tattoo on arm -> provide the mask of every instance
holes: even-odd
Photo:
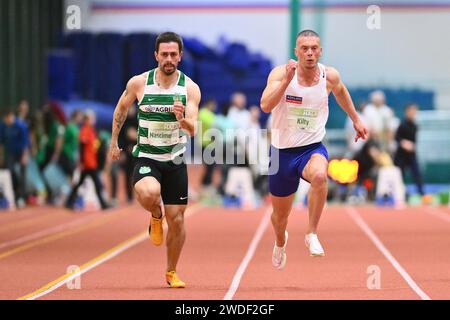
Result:
[[[115,115],[114,120],[115,124],[115,128],[116,130],[120,130],[123,125],[124,121],[125,122],[127,115],[128,114],[120,110],[118,110]]]
[[[122,127],[125,121],[127,116],[127,112],[124,112],[123,110],[117,109],[114,115],[113,127],[112,138],[116,140]]]

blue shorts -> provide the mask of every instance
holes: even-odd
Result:
[[[329,159],[328,152],[323,144],[320,142],[313,144],[301,147],[282,149],[278,149],[271,145],[270,153],[269,176],[269,190],[272,195],[279,197],[283,197],[288,196],[296,192],[301,178],[308,181],[302,177],[302,172],[313,154],[322,154],[328,161]]]

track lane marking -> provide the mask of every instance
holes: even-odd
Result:
[[[7,231],[16,230],[33,224],[37,222],[42,220],[44,221],[49,218],[59,214],[56,212],[53,212],[49,213],[37,216],[29,217],[24,218],[17,221],[10,221],[0,226],[0,232]]]
[[[123,208],[123,209],[113,215],[103,216],[90,222],[68,230],[62,231],[58,233],[50,235],[46,237],[29,242],[17,247],[7,251],[0,253],[0,260],[21,252],[25,251],[34,247],[54,241],[67,236],[76,234],[83,231],[99,226],[115,220],[129,214],[131,212],[123,210],[129,208]]]
[[[444,221],[449,222],[450,222],[450,215],[445,212],[446,211],[441,211],[440,209],[436,208],[431,208],[429,207],[425,209],[425,211],[426,213]]]
[[[70,222],[61,224],[30,234],[13,240],[9,240],[2,243],[0,243],[0,250],[11,246],[17,245],[52,234],[69,229],[74,226],[76,226],[95,219],[99,216],[88,216],[86,217],[80,218]]]
[[[230,286],[223,300],[232,300],[236,292],[239,287],[240,282],[248,266],[252,259],[261,239],[269,224],[272,208],[267,208],[254,236],[245,255],[234,276]]]
[[[34,217],[36,209],[35,207],[26,207],[22,209],[10,210],[2,211],[2,214],[0,214],[0,222],[1,224],[6,223],[21,221],[31,217],[31,218]],[[38,210],[42,208],[43,207],[39,206],[37,208]]]
[[[82,265],[79,272],[73,273],[68,273],[51,282],[47,284],[35,291],[19,298],[16,300],[33,300],[37,299],[54,291],[63,285],[69,282],[94,268],[118,255],[124,251],[132,247],[141,242],[147,238],[147,231],[144,231],[112,248],[99,256]]]
[[[89,261],[81,266],[79,271],[74,273],[67,273],[63,275],[55,280],[48,283],[42,287],[26,295],[20,297],[16,300],[34,300],[46,295],[54,291],[60,287],[76,278],[113,258],[123,252],[133,247],[149,238],[147,229],[146,231],[141,232],[125,241],[117,245]],[[186,210],[185,218],[188,218],[199,212],[204,207],[200,205],[194,205]],[[164,229],[167,230],[167,223],[164,224]]]
[[[402,277],[413,291],[423,300],[432,300],[417,284],[407,272],[400,264],[384,245],[378,237],[360,215],[357,210],[351,207],[346,208],[347,213],[360,228],[367,236],[377,248],[385,257],[392,265]]]

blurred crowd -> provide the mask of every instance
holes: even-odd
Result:
[[[86,178],[91,178],[91,194],[95,193],[102,209],[118,205],[119,177],[124,176],[124,196],[128,202],[133,201],[133,189],[131,181],[134,163],[131,151],[136,142],[138,125],[136,115],[136,108],[130,108],[119,138],[119,145],[123,150],[120,161],[109,161],[108,153],[110,130],[97,130],[95,113],[90,110],[73,110],[67,119],[59,103],[50,102],[30,115],[28,101],[21,101],[16,108],[4,109],[0,123],[0,172],[8,172],[15,195],[14,205],[21,208],[28,204],[41,204],[60,205],[72,209],[80,206],[80,191]],[[214,99],[205,101],[199,111],[200,131],[193,142],[201,146],[203,169],[201,175],[199,190],[190,189],[191,197],[207,201],[237,198],[242,190],[234,190],[230,185],[230,176],[236,179],[236,168],[240,169],[238,177],[243,178],[242,172],[248,172],[252,192],[258,201],[263,200],[268,194],[267,170],[270,141],[270,116],[267,122],[267,131],[262,129],[260,108],[256,105],[247,106],[247,97],[242,92],[235,92],[229,102],[219,107]],[[417,125],[415,120],[418,106],[412,102],[405,106],[403,120],[397,118],[392,108],[387,103],[383,91],[373,91],[368,102],[359,103],[358,111],[369,130],[369,138],[365,141],[354,142],[354,129],[349,118],[345,126],[347,141],[346,158],[359,161],[358,180],[354,186],[362,187],[366,193],[366,200],[374,200],[378,172],[381,167],[396,165],[404,175],[409,169],[421,196],[425,194],[416,154]],[[0,186],[0,203],[4,203],[6,186],[4,180]]]
[[[425,193],[416,151],[416,145],[418,129],[416,122],[416,117],[419,106],[412,102],[404,106],[401,118],[397,117],[393,109],[387,103],[385,94],[380,89],[369,94],[368,102],[361,102],[357,107],[357,111],[369,130],[369,138],[365,140],[359,140],[355,143],[355,132],[352,121],[348,118],[345,127],[347,146],[344,158],[358,161],[357,181],[349,186],[344,196],[348,197],[356,190],[363,190],[362,201],[375,201],[379,173],[382,168],[395,167],[400,170],[400,178],[404,181],[408,171],[412,177],[418,194],[424,198]],[[231,165],[214,163],[204,164],[204,172],[202,180],[203,192],[203,197],[209,199],[215,192],[224,197],[230,196],[225,188],[228,178],[230,168],[238,166],[246,167],[251,170],[256,197],[263,198],[268,194],[267,181],[267,175],[253,160],[247,146],[270,144],[271,116],[267,121],[266,127],[267,131],[261,131],[260,120],[260,109],[257,105],[247,107],[247,100],[244,94],[237,92],[230,98],[230,103],[222,108],[220,113],[216,112],[217,106],[215,101],[207,101],[200,110],[199,118],[202,123],[203,133],[212,128],[218,129],[224,134],[227,129],[246,130],[251,134],[244,135],[240,133],[230,137],[224,136],[229,139],[224,145],[223,155],[234,151],[233,157],[238,157],[240,153],[244,153],[245,163],[240,163],[235,160]],[[202,150],[216,143],[209,134],[204,134],[201,140]],[[212,182],[215,167],[219,167],[219,182],[217,190]],[[260,165],[267,165],[259,154],[256,162]],[[251,132],[257,132],[250,129],[258,129],[260,134],[255,137]],[[405,188],[405,199],[409,196]]]
[[[409,170],[417,187],[417,191],[421,196],[425,195],[422,178],[417,159],[416,147],[418,128],[416,121],[416,117],[419,107],[416,103],[412,102],[404,106],[403,113],[403,119],[399,119],[395,114],[392,108],[387,104],[385,95],[382,91],[378,90],[372,92],[369,97],[369,102],[363,102],[358,105],[357,109],[360,116],[366,124],[369,131],[369,138],[365,141],[359,140],[356,144],[354,140],[354,130],[351,120],[348,118],[345,127],[346,132],[347,146],[346,158],[357,160],[359,164],[357,185],[362,186],[366,193],[367,200],[375,200],[375,189],[380,168],[395,166],[401,170],[401,175],[404,179],[407,172]],[[409,195],[410,194],[406,194],[406,199]]]
[[[90,178],[99,204],[102,209],[106,209],[117,204],[119,170],[125,170],[127,179],[127,194],[129,202],[134,198],[129,180],[130,165],[127,160],[128,155],[124,153],[124,159],[113,163],[108,158],[108,152],[110,137],[110,131],[96,129],[96,114],[91,110],[74,110],[67,119],[60,105],[55,102],[50,102],[30,115],[28,101],[21,101],[17,108],[7,108],[3,110],[0,125],[0,172],[7,173],[0,186],[0,199],[3,207],[10,207],[14,205],[20,209],[29,204],[44,204],[64,206],[70,209],[75,209],[83,205],[79,192],[86,178]],[[120,138],[123,146],[130,148],[136,137],[135,131],[124,128],[124,132]],[[13,203],[6,203],[7,176],[9,176],[14,193]],[[127,121],[125,127],[137,121],[130,111],[130,117]],[[105,181],[109,187],[109,193],[105,188]]]
[[[202,106],[199,112],[199,120],[201,124],[201,131],[197,139],[202,148],[204,168],[201,181],[200,199],[212,199],[216,196],[223,198],[224,202],[228,199],[232,200],[237,197],[238,192],[230,187],[230,172],[235,168],[247,169],[251,187],[251,191],[254,195],[256,203],[262,200],[268,193],[267,166],[268,158],[268,151],[270,142],[266,131],[261,130],[261,114],[260,107],[256,105],[247,106],[247,98],[245,94],[240,92],[234,92],[230,98],[230,102],[221,106],[219,113],[216,100],[208,100]],[[217,171],[217,180],[213,181],[214,171]],[[207,161],[210,153],[215,161]]]

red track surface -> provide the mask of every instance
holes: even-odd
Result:
[[[321,222],[319,235],[326,252],[325,258],[310,258],[303,243],[303,237],[307,221],[306,210],[293,210],[288,227],[290,233],[287,265],[284,271],[275,271],[271,265],[271,253],[274,239],[271,225],[268,224],[240,281],[233,299],[421,299],[418,295],[357,224],[346,206],[331,206],[326,209]],[[188,284],[188,288],[183,290],[169,289],[164,282],[165,262],[165,247],[154,247],[147,238],[83,274],[80,290],[69,290],[65,284],[39,298],[44,299],[224,299],[232,281],[267,210],[263,208],[253,211],[228,210],[221,208],[193,207],[186,221],[188,236],[178,269],[181,276]],[[32,292],[65,274],[69,265],[80,266],[146,229],[148,216],[137,204],[103,213],[95,212],[73,213],[63,210],[42,208],[0,215],[0,299],[16,299]],[[432,299],[450,299],[450,210],[446,208],[431,208],[419,207],[399,210],[370,207],[354,207],[381,242],[422,291]],[[381,290],[368,290],[367,285],[367,267],[377,265],[381,271]],[[37,233],[36,237],[29,240],[23,238]]]

